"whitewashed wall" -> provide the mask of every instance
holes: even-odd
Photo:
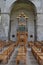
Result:
[[[0,39],[5,40],[6,36],[5,35],[5,27],[3,25],[2,19],[4,22],[3,18],[5,17],[1,17],[4,15],[0,14]],[[1,14],[3,10],[4,13],[4,8],[5,4],[4,6],[4,0],[0,0],[0,6],[1,12],[0,12]],[[3,5],[3,6],[2,7],[2,5]]]
[[[2,25],[4,29],[4,30],[3,34],[4,32],[3,36],[5,33],[5,37],[8,38],[8,33],[9,27],[10,15],[7,15],[10,13],[12,6],[15,1],[16,0],[9,0],[3,1],[5,0],[0,0],[0,4],[1,12],[4,14],[1,14],[2,18]],[[43,40],[43,0],[30,0],[35,4],[37,11],[37,40]],[[7,22],[7,26],[6,24]],[[5,14],[6,13],[8,14]],[[40,24],[39,25],[39,23],[40,23]],[[39,31],[40,31],[40,32],[39,33]]]
[[[43,14],[37,14],[38,17],[37,22],[37,36],[38,38],[37,39],[41,41],[42,39],[43,41]]]

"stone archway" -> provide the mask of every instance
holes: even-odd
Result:
[[[15,23],[16,20],[14,21],[14,18],[12,16],[13,16],[13,13],[16,16],[18,15],[18,13],[20,13],[20,11],[24,11],[27,15],[30,16],[30,21],[31,23],[30,23],[31,24],[30,26],[32,25],[33,26],[33,29],[30,30],[31,34],[28,36],[31,37],[31,35],[33,35],[34,38],[33,38],[33,41],[36,41],[37,40],[37,28],[36,28],[36,8],[35,5],[33,3],[27,0],[27,1],[25,1],[24,0],[23,1],[21,0],[19,1],[17,0],[17,1],[15,1],[15,3],[14,2],[12,7],[11,14],[10,14],[10,18],[11,20],[10,20],[10,25],[9,25],[9,39],[11,39],[12,40],[11,37],[12,35],[14,35],[15,38],[16,34],[13,34],[17,32],[15,32],[11,34],[10,32],[13,32],[11,30],[12,29],[12,20],[15,25],[17,22]],[[31,13],[28,15],[28,13]],[[34,19],[31,21],[31,19]],[[15,26],[14,28],[16,29],[15,27],[17,27]],[[26,13],[27,11],[28,13]],[[15,13],[17,13],[17,15]],[[26,3],[24,4],[24,3]],[[18,11],[18,13],[17,12]],[[31,31],[31,30],[33,30]],[[30,16],[31,15],[31,16]],[[31,17],[32,16],[32,17]],[[29,23],[28,23],[29,24]],[[33,24],[32,24],[33,23]],[[31,28],[32,28],[32,27]],[[32,34],[33,33],[33,34]],[[31,41],[31,40],[30,41]]]

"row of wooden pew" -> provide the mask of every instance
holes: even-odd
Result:
[[[28,44],[28,47],[31,47],[35,45],[37,48],[41,48],[43,46],[43,42],[41,41],[35,41],[37,42],[30,41],[32,42],[28,42],[27,46]]]
[[[3,46],[4,48],[5,42],[4,41],[0,41],[0,50],[2,50]]]
[[[28,47],[32,47],[34,44],[35,43],[31,41],[29,42],[28,43]]]
[[[15,47],[15,44],[13,44],[9,46],[8,49],[7,49],[4,51],[2,52],[4,53],[0,54],[0,63],[7,63]]]
[[[32,51],[32,52],[34,56],[37,60],[40,65],[43,65],[43,47],[41,43],[37,42],[35,42],[35,44],[31,47]]]
[[[3,48],[6,47],[7,47],[12,44],[16,42],[10,41],[4,41],[0,40],[0,50],[1,52]]]

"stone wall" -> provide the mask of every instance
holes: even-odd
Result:
[[[15,1],[16,0],[9,0],[3,1],[5,0],[0,0],[0,4],[1,12],[2,13],[1,16],[1,21],[0,26],[1,24],[0,28],[1,32],[0,36],[4,37],[2,38],[8,40],[8,34],[9,28],[10,16],[9,14],[11,10],[12,6]],[[30,0],[35,4],[37,11],[37,40],[41,40],[39,41],[43,40],[43,0],[38,0],[34,1],[36,0]]]

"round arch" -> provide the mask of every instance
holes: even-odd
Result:
[[[12,8],[16,1],[26,1],[28,3],[30,1],[31,4],[32,4],[36,7],[36,3],[35,6],[34,4],[35,3],[29,0],[10,0],[6,0],[6,9],[5,7],[6,12],[10,12],[9,13],[11,12]]]
[[[21,8],[22,7],[23,8],[23,6],[20,6],[20,4],[24,3],[26,6],[24,8],[26,8],[27,7],[27,9],[30,9],[31,11],[33,11],[34,14],[36,14],[37,13],[37,10],[36,7],[33,2],[31,2],[30,0],[15,0],[9,7],[10,10],[10,14],[15,7],[15,10]],[[18,8],[16,8],[17,6]],[[17,4],[19,4],[17,5]],[[19,6],[19,7],[18,6]]]
[[[23,0],[18,0],[14,2],[11,7],[10,12],[10,16],[11,18],[11,14],[16,11],[20,9],[24,10],[23,9],[30,11],[29,10],[33,12],[34,18],[34,32],[35,30],[34,35],[35,36],[34,39],[35,37],[34,41],[38,40],[37,39],[37,28],[36,23],[37,13],[36,15],[37,11],[35,6],[31,1],[25,0],[27,1]],[[9,35],[8,36],[10,40],[10,36],[11,26],[11,21],[10,19],[9,31]],[[24,5],[24,3],[25,3],[25,4]],[[21,5],[22,5],[22,6],[21,7]]]

